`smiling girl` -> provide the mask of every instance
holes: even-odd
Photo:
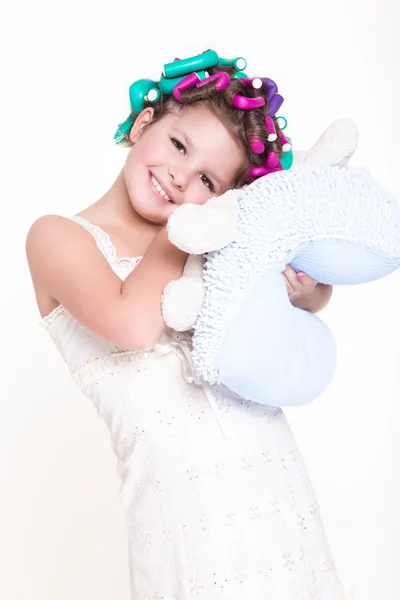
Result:
[[[108,425],[121,479],[121,497],[129,532],[132,600],[158,599],[175,600],[342,600],[343,592],[327,543],[317,503],[302,458],[281,409],[248,402],[220,386],[213,388],[214,400],[236,434],[228,442],[222,434],[204,391],[182,376],[182,365],[191,336],[166,329],[161,310],[161,297],[166,284],[180,277],[188,256],[169,243],[166,227],[169,216],[183,203],[203,204],[211,197],[248,183],[251,166],[263,162],[271,151],[283,155],[280,138],[270,141],[264,125],[270,101],[267,88],[253,89],[234,76],[235,69],[226,65],[207,69],[210,80],[178,95],[163,95],[152,105],[146,98],[123,142],[130,147],[124,166],[112,186],[98,201],[71,217],[45,215],[33,223],[27,236],[27,255],[43,326],[47,329],[66,362],[72,377]],[[305,275],[300,281],[288,267],[285,277],[294,301],[315,312],[325,304],[331,291]],[[232,99],[262,97],[264,104],[252,110],[238,108]],[[223,71],[229,76],[229,85],[221,89],[213,75]],[[255,154],[252,139],[260,138],[264,150]],[[273,114],[273,123],[279,133],[279,125]]]

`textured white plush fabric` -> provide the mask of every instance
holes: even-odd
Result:
[[[253,287],[268,270],[282,271],[288,262],[325,283],[358,283],[384,276],[400,266],[400,210],[398,202],[377,183],[366,170],[334,166],[304,166],[300,168],[269,175],[258,180],[248,187],[239,204],[239,229],[236,240],[222,250],[208,254],[204,274],[206,293],[205,302],[195,328],[192,358],[197,372],[210,382],[219,381],[217,363],[224,363],[224,358],[220,352],[224,338],[238,315]],[[279,346],[282,340],[260,339],[260,352],[264,343]],[[272,319],[283,316],[266,312],[265,319]],[[278,310],[289,310],[283,302]],[[246,344],[245,339],[237,337],[238,343]],[[292,359],[288,351],[287,357],[288,365]]]

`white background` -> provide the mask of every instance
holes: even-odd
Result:
[[[352,164],[365,166],[391,191],[400,197],[398,158],[399,119],[398,54],[399,10],[396,0],[312,0],[277,3],[255,0],[251,3],[169,2],[158,8],[154,2],[76,0],[13,2],[0,17],[1,91],[1,302],[2,314],[0,454],[0,597],[4,600],[129,600],[127,541],[123,514],[118,499],[119,485],[107,430],[88,400],[76,389],[46,331],[38,326],[39,317],[25,257],[25,237],[32,222],[42,214],[74,215],[106,192],[121,168],[127,151],[112,145],[116,126],[128,117],[128,86],[139,77],[158,77],[164,63],[213,47],[221,56],[245,56],[249,74],[272,77],[286,100],[281,111],[289,121],[288,131],[296,149],[308,148],[334,119],[350,115],[361,129],[360,146]],[[335,561],[342,578],[353,583],[356,600],[400,599],[399,548],[400,527],[399,358],[400,277],[398,273],[377,282],[355,287],[337,288],[327,309],[320,314],[334,331],[339,347],[339,365],[334,383],[322,397],[308,406],[286,412],[307,463],[316,490]]]

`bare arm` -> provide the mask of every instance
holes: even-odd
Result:
[[[161,296],[165,285],[182,274],[187,255],[170,244],[166,230],[162,229],[155,237],[142,261],[123,283],[113,271],[97,247],[94,238],[79,225],[68,219],[54,215],[47,215],[35,221],[28,233],[26,243],[26,252],[33,282],[66,308],[79,322],[110,342],[125,349],[138,349],[150,346],[157,340],[165,326],[161,312]]]
[[[122,284],[121,295],[128,309],[134,307],[138,314],[147,320],[146,328],[151,344],[155,343],[166,326],[162,315],[161,298],[164,288],[170,281],[179,279],[182,275],[186,260],[188,255],[170,243],[166,227],[163,227],[152,242],[141,262]]]

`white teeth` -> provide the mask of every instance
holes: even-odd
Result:
[[[167,201],[172,202],[168,195],[167,194],[163,189],[156,179],[152,176],[151,175],[151,179],[154,186],[163,198],[165,198]]]

